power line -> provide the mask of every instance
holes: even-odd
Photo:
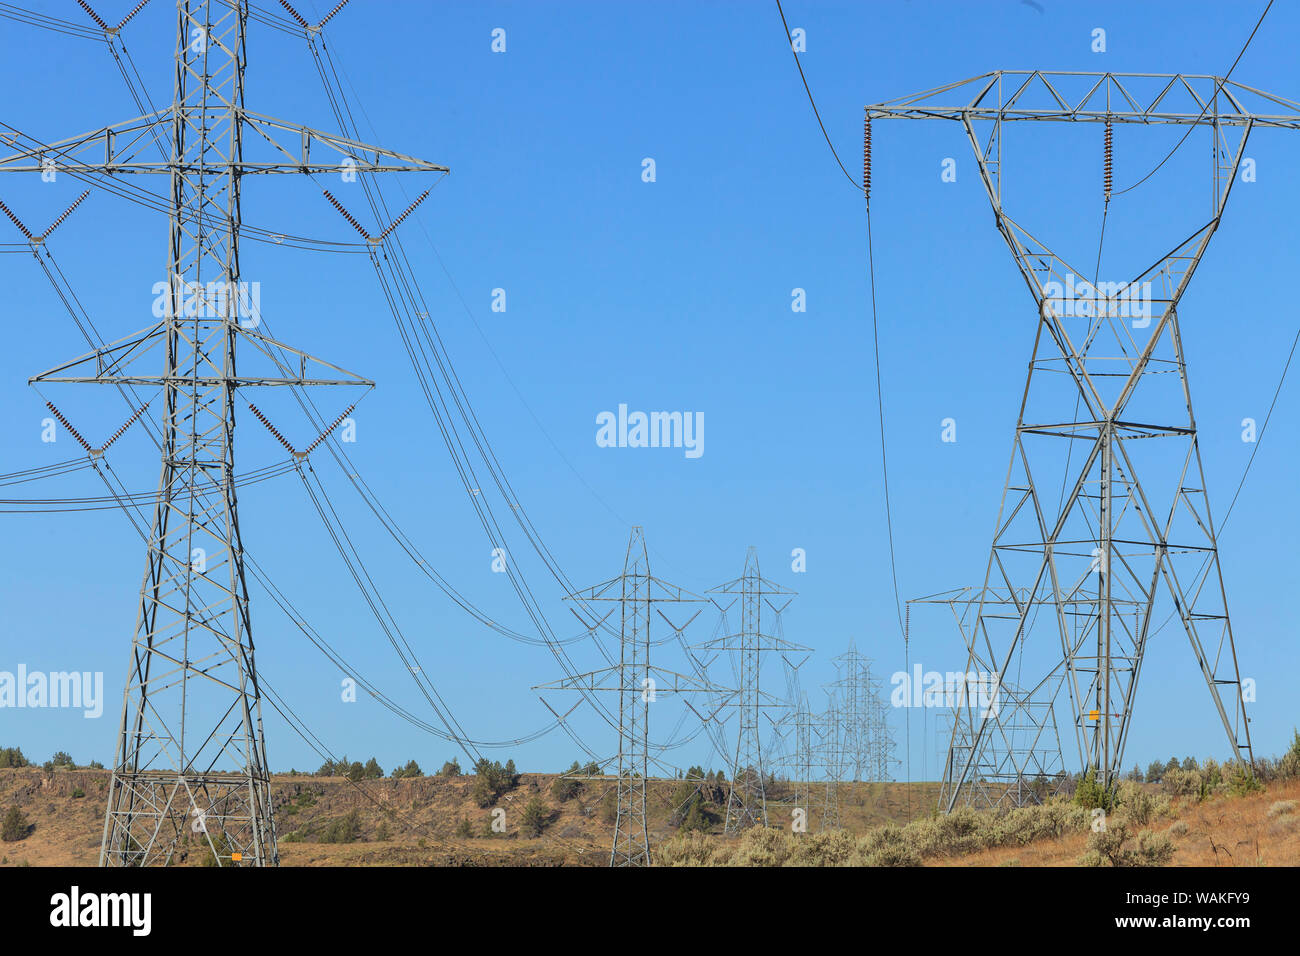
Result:
[[[824,138],[834,157],[840,169],[856,191],[861,188],[853,176],[849,173],[840,159],[821,118],[820,113],[799,60],[798,53],[794,48],[787,21],[780,0],[775,0],[785,31],[787,44],[790,48],[804,88]]]
[[[1197,119],[1203,117],[1218,94],[1233,72],[1248,48],[1255,35],[1273,4],[1273,0],[1269,1],[1254,28],[1224,77],[1216,82],[1214,93],[1208,97]],[[1184,134],[1166,156],[1149,172],[1132,186],[1117,191],[1112,195],[1121,195],[1140,186],[1159,170],[1178,150],[1198,124],[1194,123],[1189,125]]]

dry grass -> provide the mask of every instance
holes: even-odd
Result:
[[[507,836],[457,838],[457,822],[468,819],[477,835],[489,813],[471,800],[474,777],[369,781],[364,786],[379,808],[343,779],[276,776],[273,786],[282,861],[287,866],[442,865],[605,865],[613,827],[601,818],[595,794],[558,804],[549,794],[554,775],[524,774],[519,787],[501,802],[516,817]],[[676,781],[653,781],[651,839],[659,862],[681,865],[759,865],[1075,866],[1089,849],[1088,811],[1068,805],[1001,815],[960,813],[935,820],[927,817],[936,797],[936,784],[842,784],[841,817],[849,832],[817,834],[818,818],[814,811],[808,833],[794,836],[785,828],[733,839],[714,834],[674,839],[666,799]],[[1218,793],[1199,803],[1190,795],[1165,804],[1158,787],[1143,788],[1150,806],[1128,801],[1132,847],[1143,829],[1173,841],[1172,866],[1300,866],[1300,779],[1290,779],[1241,797]],[[35,828],[24,841],[0,844],[0,858],[6,865],[93,865],[97,862],[108,776],[104,771],[60,771],[50,775],[37,768],[0,771],[0,810],[18,805]],[[541,838],[520,837],[517,816],[535,794],[554,811],[553,820]],[[315,842],[329,823],[356,810],[360,820],[360,839],[342,844]],[[783,823],[784,809],[771,807],[772,824]],[[296,832],[307,834],[300,842],[286,839]],[[378,839],[386,823],[388,839]]]
[[[1157,821],[1149,827],[1155,834],[1166,833],[1172,839],[1175,851],[1169,866],[1300,866],[1300,827],[1295,816],[1270,816],[1270,807],[1276,803],[1300,798],[1300,779],[1271,784],[1266,790],[1238,797],[1224,795],[1213,797],[1201,803],[1181,798],[1173,803],[1177,821]],[[999,848],[986,850],[957,859],[938,861],[940,865],[991,866],[1004,865],[1014,857],[1023,866],[1074,866],[1087,849],[1087,831],[1017,849]]]

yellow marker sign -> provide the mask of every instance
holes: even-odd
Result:
[[[1088,713],[1088,719],[1093,720],[1099,720],[1100,712],[1094,709]]]
[[[242,853],[236,852],[232,854],[232,861],[237,862],[242,862]]]

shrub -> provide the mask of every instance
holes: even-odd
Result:
[[[392,837],[388,827],[387,821],[381,821],[376,831],[375,838],[378,841],[387,841]]]
[[[1242,796],[1248,793],[1260,791],[1264,789],[1263,785],[1253,772],[1243,764],[1239,763],[1231,770],[1227,784],[1228,791],[1236,796]]]
[[[1085,809],[1100,808],[1108,812],[1114,807],[1114,793],[1106,789],[1096,778],[1095,770],[1090,768],[1079,782],[1074,795],[1074,802]]]
[[[473,836],[472,826],[468,819],[462,818],[458,821],[455,831],[455,835],[460,838],[469,838]]]
[[[1182,820],[1178,820],[1171,825],[1168,832],[1172,836],[1180,837],[1184,836],[1188,833],[1190,828],[1186,821]]]
[[[853,835],[844,830],[830,830],[793,839],[792,851],[787,865],[804,866],[843,866],[848,865],[857,852],[857,842]]]
[[[653,851],[653,860],[656,865],[687,867],[716,865],[713,843],[699,833],[685,833],[659,844]]]
[[[203,839],[201,844],[204,854],[202,866],[211,868],[225,865],[224,861],[234,863],[231,859],[232,847],[231,841],[222,831],[212,836],[210,845],[207,839]]]
[[[616,822],[618,815],[618,805],[617,794],[613,789],[607,791],[600,800],[598,810],[600,820],[607,824],[612,824]]]
[[[360,837],[360,820],[359,811],[354,809],[346,815],[331,822],[320,835],[317,842],[326,843],[353,843]]]
[[[1268,817],[1274,818],[1295,812],[1296,803],[1292,800],[1275,801],[1270,807],[1268,811]]]
[[[721,815],[705,802],[701,794],[697,794],[690,802],[689,806],[682,818],[679,829],[685,831],[707,832],[711,830],[721,822]]]
[[[879,867],[919,866],[921,862],[921,855],[913,845],[908,842],[902,829],[893,824],[888,824],[871,832],[860,842],[858,853],[854,861],[856,865]]]
[[[524,807],[521,822],[521,828],[525,835],[531,837],[540,837],[550,821],[550,809],[535,795]]]
[[[55,768],[68,769],[75,769],[75,762],[67,752],[59,751],[53,755],[51,762]]]
[[[29,834],[32,828],[21,811],[15,806],[10,806],[3,819],[0,823],[0,840],[7,842],[15,842],[25,839]]]
[[[580,775],[582,771],[578,762],[574,761],[565,774],[555,779],[551,788],[552,795],[558,802],[564,802],[579,794],[583,788],[583,784],[581,780],[575,778],[575,775]]]
[[[508,760],[504,768],[500,763],[481,758],[475,766],[476,783],[473,792],[473,798],[480,807],[485,808],[494,805],[501,795],[517,786],[519,778],[514,766],[513,760]]]
[[[1199,801],[1203,799],[1201,774],[1197,771],[1185,771],[1180,768],[1172,768],[1165,771],[1162,782],[1166,791],[1170,796],[1194,798]]]
[[[1176,852],[1169,834],[1155,834],[1148,830],[1143,830],[1138,834],[1136,846],[1127,846],[1130,834],[1127,824],[1122,821],[1115,821],[1099,832],[1092,833],[1089,837],[1086,851],[1077,862],[1084,866],[1145,867],[1165,865]]]
[[[445,777],[458,777],[463,773],[457,759],[453,759],[444,763],[438,772],[436,776]]]
[[[1123,811],[1129,821],[1140,826],[1146,826],[1158,817],[1166,815],[1170,812],[1170,800],[1168,796],[1153,794],[1133,783],[1125,783],[1120,785],[1115,795],[1116,806]]]
[[[71,794],[71,798],[85,798],[85,791],[79,787],[75,787]]]
[[[766,827],[754,826],[744,831],[732,861],[732,866],[771,867],[783,865],[789,857],[792,849],[790,836],[783,831]]]

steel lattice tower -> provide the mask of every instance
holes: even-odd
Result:
[[[445,173],[447,168],[250,112],[244,102],[246,0],[178,0],[173,104],[166,109],[50,145],[15,135],[20,151],[0,159],[1,172],[38,172],[50,168],[94,184],[103,176],[157,175],[167,178],[168,260],[164,317],[141,331],[33,378],[32,383],[87,383],[159,389],[163,395],[161,475],[149,539],[100,854],[100,865],[170,864],[188,834],[197,834],[220,865],[275,865],[278,855],[234,483],[235,403],[240,386],[372,385],[367,381],[259,333],[260,316],[249,316],[239,260],[241,182],[248,175],[338,173],[345,162],[350,172],[417,171]],[[153,374],[135,370],[144,355],[163,366]],[[146,158],[152,143],[160,148],[157,161]],[[270,366],[266,375],[255,372],[257,362]]]
[[[796,593],[761,577],[756,549],[749,547],[742,577],[709,590],[708,594],[732,596],[725,604],[713,599],[722,613],[721,628],[726,631],[727,611],[739,600],[741,623],[739,632],[721,634],[703,645],[707,651],[734,653],[736,661],[738,698],[735,705],[739,718],[724,832],[735,832],[753,825],[767,826],[765,770],[761,741],[760,714],[763,708],[784,707],[788,704],[760,690],[761,657],[768,652],[807,652],[806,648],[788,641],[780,633],[780,616]],[[785,597],[786,601],[778,607],[769,596]]]
[[[1220,221],[1252,128],[1300,129],[1300,104],[1215,76],[1000,71],[865,109],[868,145],[872,121],[889,118],[944,119],[962,124],[1000,231],[1035,302],[1036,332],[1005,488],[979,605],[968,667],[1004,676],[1029,650],[1046,651],[1064,666],[1081,764],[1109,788],[1119,779],[1144,649],[1162,610],[1167,607],[1185,632],[1237,761],[1253,767],[1249,726],[1204,476],[1177,313],[1178,305]],[[1206,127],[1210,132],[1210,219],[1129,282],[1087,288],[1080,305],[1061,293],[1086,273],[1073,267],[1008,215],[1002,204],[1002,168],[1005,124],[1091,123],[1105,128],[1105,200],[1110,203],[1111,127]],[[972,711],[965,716],[973,730],[970,749],[951,769],[945,808],[952,809],[980,758],[991,720]],[[1156,287],[1144,316],[1131,316],[1133,292]],[[1039,477],[1065,461],[1063,496]],[[1090,607],[1086,626],[1076,628],[1071,616],[1081,606]],[[1000,591],[1007,600],[984,601]],[[1034,613],[1045,602],[1050,613]],[[1077,448],[1076,460],[1062,453]]]
[[[815,730],[817,718],[810,710],[806,695],[796,688],[791,695],[793,710],[788,711],[778,723],[777,730],[781,738],[782,750],[778,763],[788,773],[792,791],[792,808],[803,809],[806,820],[811,808],[815,760]]]
[[[548,683],[536,689],[593,692],[612,692],[618,694],[619,748],[616,756],[603,762],[616,764],[617,813],[610,866],[647,866],[651,864],[650,841],[647,825],[646,788],[651,763],[658,763],[650,753],[649,725],[650,709],[659,693],[702,693],[715,691],[689,677],[650,664],[652,604],[701,602],[705,599],[651,575],[642,527],[634,527],[630,536],[622,575],[567,597],[582,604],[612,602],[619,605],[589,628],[593,634],[604,628],[616,609],[620,614],[620,653],[618,665]],[[673,624],[657,606],[653,609],[677,635],[698,616],[698,611],[680,626]]]
[[[816,729],[819,735],[819,749],[825,774],[825,784],[819,830],[840,829],[839,791],[844,769],[844,759],[842,745],[843,724],[834,695],[828,695],[827,708],[819,717],[816,723]]]

